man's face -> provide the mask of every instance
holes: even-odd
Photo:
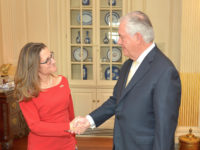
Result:
[[[118,30],[119,36],[118,44],[122,46],[124,56],[126,56],[134,60],[138,59],[137,58],[137,36],[136,34],[132,36],[127,33],[125,27],[126,29],[126,22],[125,20],[121,20],[123,21],[121,22]]]

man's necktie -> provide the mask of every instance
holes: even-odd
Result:
[[[129,72],[126,84],[126,87],[130,81],[135,73],[137,69],[138,65],[138,62],[136,61],[135,60],[132,64],[132,65]]]

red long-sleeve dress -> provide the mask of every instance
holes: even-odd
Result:
[[[74,115],[73,104],[71,95],[67,79],[62,76],[61,82],[57,85],[40,92],[39,96],[28,101],[21,101],[19,104],[26,121],[29,127],[30,131],[28,138],[28,150],[75,150],[76,141],[74,135],[65,131],[70,129],[69,124],[72,119],[73,121]]]

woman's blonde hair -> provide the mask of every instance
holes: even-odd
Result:
[[[42,43],[27,43],[21,50],[19,57],[18,63],[14,79],[15,85],[14,96],[15,96],[17,100],[21,101],[22,100],[29,100],[34,97],[36,97],[39,95],[40,89],[40,81],[38,73],[40,64],[40,51],[46,47],[46,45]]]

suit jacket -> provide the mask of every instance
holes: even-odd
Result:
[[[113,141],[114,143],[114,149],[117,150],[174,150],[174,134],[176,129],[179,111],[180,102],[181,94],[181,84],[178,72],[171,61],[155,46],[152,51],[146,56],[126,88],[125,86],[127,77],[132,63],[130,59],[125,62],[121,69],[119,79],[116,84],[114,90],[113,95],[101,106],[90,114],[94,121],[97,127],[101,124],[115,114],[114,135]]]

